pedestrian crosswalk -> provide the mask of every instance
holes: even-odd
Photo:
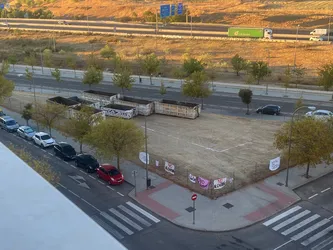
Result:
[[[299,243],[307,249],[316,250],[333,250],[333,222],[329,219],[321,217],[321,216],[299,206],[295,206],[287,210],[264,222],[263,225],[270,228],[275,231],[280,233],[285,236],[290,237],[290,240],[294,241]]]
[[[140,207],[129,201],[124,204],[117,206],[118,207],[108,209],[108,211],[103,211],[98,215],[93,216],[94,220],[107,231],[119,240],[123,239],[126,236],[132,235],[137,232],[141,231],[155,224],[160,222],[160,220],[151,214]]]

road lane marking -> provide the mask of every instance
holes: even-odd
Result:
[[[85,174],[87,173],[82,170],[79,171],[81,172]]]
[[[68,191],[77,197],[79,198],[81,197],[72,191],[68,189]]]
[[[328,227],[314,235],[302,242],[301,243],[302,245],[307,246],[317,240],[331,232],[332,228],[333,230],[333,225],[332,225]]]
[[[313,221],[319,218],[321,216],[317,214],[314,215],[310,217],[305,220],[304,220],[290,228],[281,233],[281,234],[286,236],[287,235],[297,230]]]
[[[139,207],[133,203],[129,201],[125,203],[137,211],[144,215],[148,218],[155,222],[156,223],[160,222],[161,221],[149,213]]]
[[[119,218],[124,221],[131,226],[139,231],[141,231],[143,228],[133,221],[122,214],[118,212],[118,211],[113,208],[109,209],[109,211]]]
[[[117,207],[138,221],[142,224],[148,227],[152,226],[151,225],[148,221],[144,220],[144,219],[133,212],[124,206],[122,205],[120,205]]]
[[[263,225],[268,226],[287,216],[292,213],[296,212],[297,211],[302,208],[299,206],[295,206],[297,207],[294,207],[275,217],[269,220],[264,223],[263,224]]]
[[[317,223],[303,231],[298,234],[293,236],[293,237],[290,238],[295,241],[300,239],[313,231],[322,226],[328,223],[329,222],[331,221],[325,218],[321,221]]]
[[[108,186],[107,185],[108,188],[114,191],[114,189],[112,187]]]
[[[58,185],[65,189],[66,189],[68,188],[63,185],[59,183],[57,183]]]
[[[47,153],[52,156],[53,156],[53,154],[49,152]]]
[[[89,177],[96,180],[96,178],[90,175],[89,176]]]
[[[331,187],[328,188],[323,190],[320,192],[323,193],[331,189]]]
[[[84,199],[82,198],[80,199],[95,209],[99,212],[101,212],[101,210],[100,210],[93,205]]]
[[[77,169],[74,165],[70,164],[71,167]]]
[[[324,248],[333,242],[333,236],[330,236],[330,237],[316,245],[317,246],[312,247],[311,250],[320,250]]]
[[[313,195],[308,198],[309,200],[319,195],[317,194],[315,194]]]
[[[99,180],[98,181],[98,182],[104,185],[105,183]]]
[[[47,151],[44,149],[41,150],[46,153]]]
[[[310,213],[310,211],[308,210],[306,210],[302,212],[298,214],[297,214],[294,216],[279,224],[272,228],[274,231],[278,231],[280,229],[301,218]]]
[[[93,220],[94,220],[107,231],[110,233],[119,240],[123,239],[125,237],[119,233],[119,232],[114,229],[109,225],[101,219],[95,216],[92,216]]]
[[[104,212],[102,212],[99,214],[116,226],[122,230],[129,235],[132,235],[133,233],[133,231],[132,231],[121,223],[116,220],[112,217],[106,213]]]
[[[118,192],[116,193],[120,195],[123,197],[125,196],[121,193],[119,192]]]
[[[279,249],[284,246],[290,243],[291,242],[293,241],[291,240],[288,241],[274,249],[275,250]]]
[[[71,165],[67,162],[64,162],[68,165]]]
[[[327,219],[331,220],[333,217],[333,216],[332,216]]]

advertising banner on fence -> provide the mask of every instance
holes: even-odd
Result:
[[[196,181],[197,177],[191,174],[189,174],[189,179],[192,183],[196,183]]]
[[[146,163],[146,153],[145,152],[141,152],[140,151],[139,156],[140,161],[144,163],[145,165]],[[149,164],[149,154],[147,154],[147,164]]]
[[[277,158],[270,160],[269,168],[272,172],[273,171],[277,170],[280,166],[280,157],[277,157]]]
[[[198,177],[197,180],[199,184],[201,187],[201,188],[206,189],[210,188],[209,187],[210,181],[201,177]]]
[[[213,181],[214,189],[219,189],[223,188],[226,184],[227,180],[227,178],[219,178],[221,179],[217,179]]]
[[[166,161],[165,162],[165,168],[164,166],[165,171],[171,174],[175,174],[175,166],[170,163]]]
[[[159,167],[159,161],[157,160],[155,161],[156,167]]]

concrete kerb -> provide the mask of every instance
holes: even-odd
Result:
[[[297,185],[292,188],[291,188],[294,192],[294,190],[303,186],[319,179],[322,177],[324,177],[324,176],[329,174],[333,172],[333,168],[332,170],[330,170],[327,172],[319,175],[313,178],[309,179],[306,181],[302,183]]]

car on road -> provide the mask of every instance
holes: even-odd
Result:
[[[43,148],[54,146],[55,142],[56,143],[54,139],[48,134],[43,132],[37,132],[32,138],[35,144]]]
[[[75,159],[75,163],[78,168],[81,168],[87,172],[96,172],[99,167],[100,166],[98,161],[91,155],[90,154],[86,154],[82,153],[84,154],[78,154]]]
[[[19,127],[19,125],[12,117],[8,116],[3,116],[1,117],[0,118],[0,126],[3,130],[4,129],[9,132],[13,132],[17,131],[17,130]]]
[[[312,117],[316,119],[328,119],[333,118],[333,112],[332,112],[328,110],[316,110],[314,111],[310,111],[305,114],[306,117]]]
[[[27,126],[20,126],[17,130],[17,134],[21,137],[28,140],[32,140],[32,138],[35,134],[35,132],[31,127]]]
[[[124,181],[124,177],[122,173],[115,167],[109,164],[102,164],[97,170],[97,177],[102,179],[109,183],[111,185],[119,185],[123,183]]]
[[[266,114],[273,115],[279,115],[281,111],[281,107],[277,105],[270,104],[262,107],[259,107],[256,111],[256,113]]]
[[[69,144],[65,142],[59,142],[54,145],[54,150],[55,156],[57,156],[63,159],[64,160],[74,160],[77,154],[74,148]]]
[[[325,40],[321,37],[310,37],[310,39],[308,40],[313,41],[321,41]]]
[[[58,24],[65,25],[70,25],[70,23],[66,21],[58,21]]]

